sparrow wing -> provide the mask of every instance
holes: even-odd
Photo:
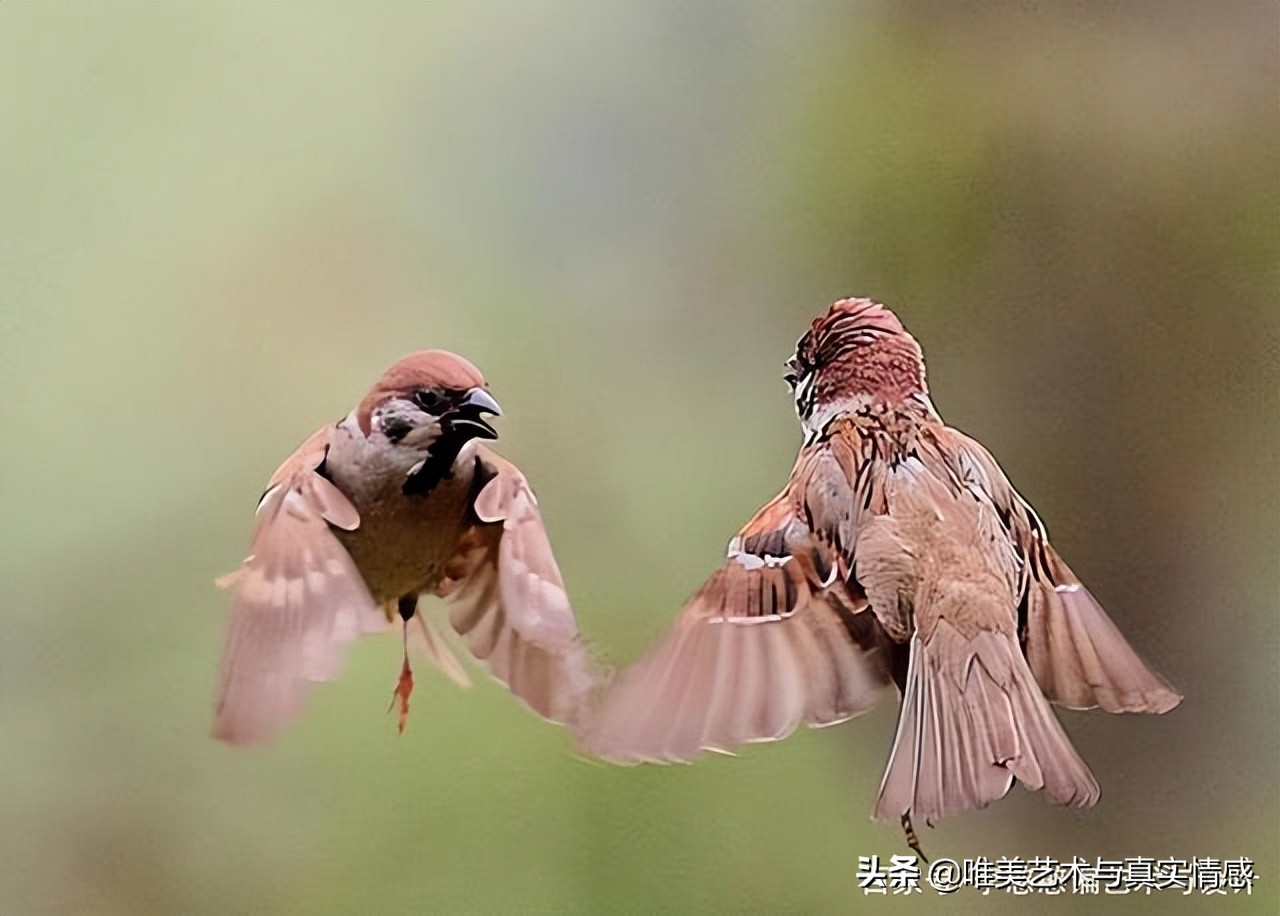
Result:
[[[484,447],[476,447],[478,489],[472,506],[476,523],[464,533],[461,544],[436,592],[450,604],[450,622],[474,655],[486,663],[490,672],[542,717],[561,723],[575,721],[598,677],[579,633],[536,499],[524,475],[514,465]]]
[[[332,427],[318,431],[275,472],[259,504],[251,551],[238,570],[218,582],[233,591],[228,634],[222,660],[212,734],[233,744],[264,743],[272,739],[283,722],[302,711],[311,682],[332,680],[340,671],[347,645],[363,634],[386,628],[386,618],[375,606],[353,562],[330,529],[331,524],[351,531],[359,525],[359,516],[347,497],[318,471],[328,450]]]
[[[686,604],[670,632],[640,660],[617,674],[594,706],[590,720],[577,736],[580,746],[593,756],[619,763],[688,761],[706,751],[728,752],[737,745],[783,739],[802,723],[818,727],[842,722],[871,708],[888,679],[887,658],[880,652],[883,636],[861,599],[840,589],[825,591],[838,577],[834,558],[813,541],[795,513],[789,491],[785,491],[761,509],[729,544],[728,557]]]
[[[1177,706],[1182,697],[1140,658],[1089,591],[1079,581],[1050,545],[1045,529],[1032,508],[1014,488],[992,456],[981,444],[948,427],[938,433],[944,454],[961,484],[981,500],[990,500],[1003,521],[1023,564],[1023,605],[1019,629],[1024,651],[1036,680],[1047,697],[1060,705],[1082,709],[1098,707],[1110,712],[1163,713]]]
[[[1109,712],[1165,713],[1178,705],[1183,698],[1139,657],[1090,592],[1083,586],[1048,542],[1041,542],[1026,600],[1027,610],[1023,641],[1028,662],[1045,695],[1060,705],[1080,709],[1099,707]]]

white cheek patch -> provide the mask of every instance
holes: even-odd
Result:
[[[812,397],[812,390],[814,385],[815,375],[811,373],[800,382],[795,391],[795,401],[797,413],[802,416],[811,411],[813,406]]]
[[[437,438],[441,432],[440,417],[425,412],[412,402],[397,398],[389,400],[374,410],[371,416],[371,432],[389,439],[395,434],[394,443],[409,445],[413,447],[424,447]]]

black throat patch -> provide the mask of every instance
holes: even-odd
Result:
[[[409,475],[402,485],[402,492],[407,495],[427,495],[443,481],[453,477],[453,466],[462,447],[473,437],[464,431],[454,429],[446,420],[440,435],[427,451],[426,457],[417,470]]]

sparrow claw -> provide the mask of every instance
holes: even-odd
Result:
[[[925,865],[930,862],[923,852],[920,846],[918,838],[914,830],[909,814],[903,814],[901,818],[901,822],[906,838],[907,844]]]
[[[413,674],[406,655],[404,659],[399,677],[388,712],[398,708],[398,734],[404,734],[410,709],[410,698],[414,685]]]

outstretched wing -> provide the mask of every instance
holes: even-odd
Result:
[[[797,517],[789,491],[785,491],[757,513],[729,544],[727,559],[687,603],[670,632],[640,660],[617,674],[604,690],[577,741],[588,754],[618,763],[687,761],[706,751],[728,752],[737,745],[782,739],[802,723],[818,727],[844,721],[871,708],[888,679],[887,659],[880,651],[883,635],[859,597],[844,592],[834,558],[814,540]]]
[[[1020,634],[1027,660],[1037,682],[1049,700],[1073,708],[1101,708],[1110,712],[1163,713],[1177,706],[1182,697],[1140,658],[1094,598],[1056,553],[1034,511],[1014,488],[991,455],[979,443],[948,427],[937,432],[943,453],[961,484],[981,499],[990,499],[1003,521],[1023,564],[1023,618],[1020,622]]]
[[[436,592],[450,604],[450,621],[473,654],[487,664],[490,672],[537,713],[558,723],[576,722],[598,675],[579,636],[575,620],[536,499],[523,474],[514,465],[484,447],[476,447],[476,475],[481,484],[473,505],[476,523],[464,533],[461,545]]]
[[[237,571],[218,581],[233,592],[228,635],[222,659],[212,735],[233,744],[264,743],[272,739],[285,721],[302,711],[311,682],[332,680],[339,673],[347,646],[360,635],[385,629],[387,620],[375,606],[353,562],[328,525],[351,530],[360,524],[357,512],[345,495],[317,471],[326,454],[333,428],[323,429],[312,436],[273,476],[258,508],[251,553]]]
[[[1093,596],[1064,563],[1050,544],[1043,543],[1029,588],[1024,643],[1028,663],[1046,696],[1058,704],[1079,709],[1099,707],[1109,712],[1165,713],[1178,705],[1183,698],[1139,657]]]

